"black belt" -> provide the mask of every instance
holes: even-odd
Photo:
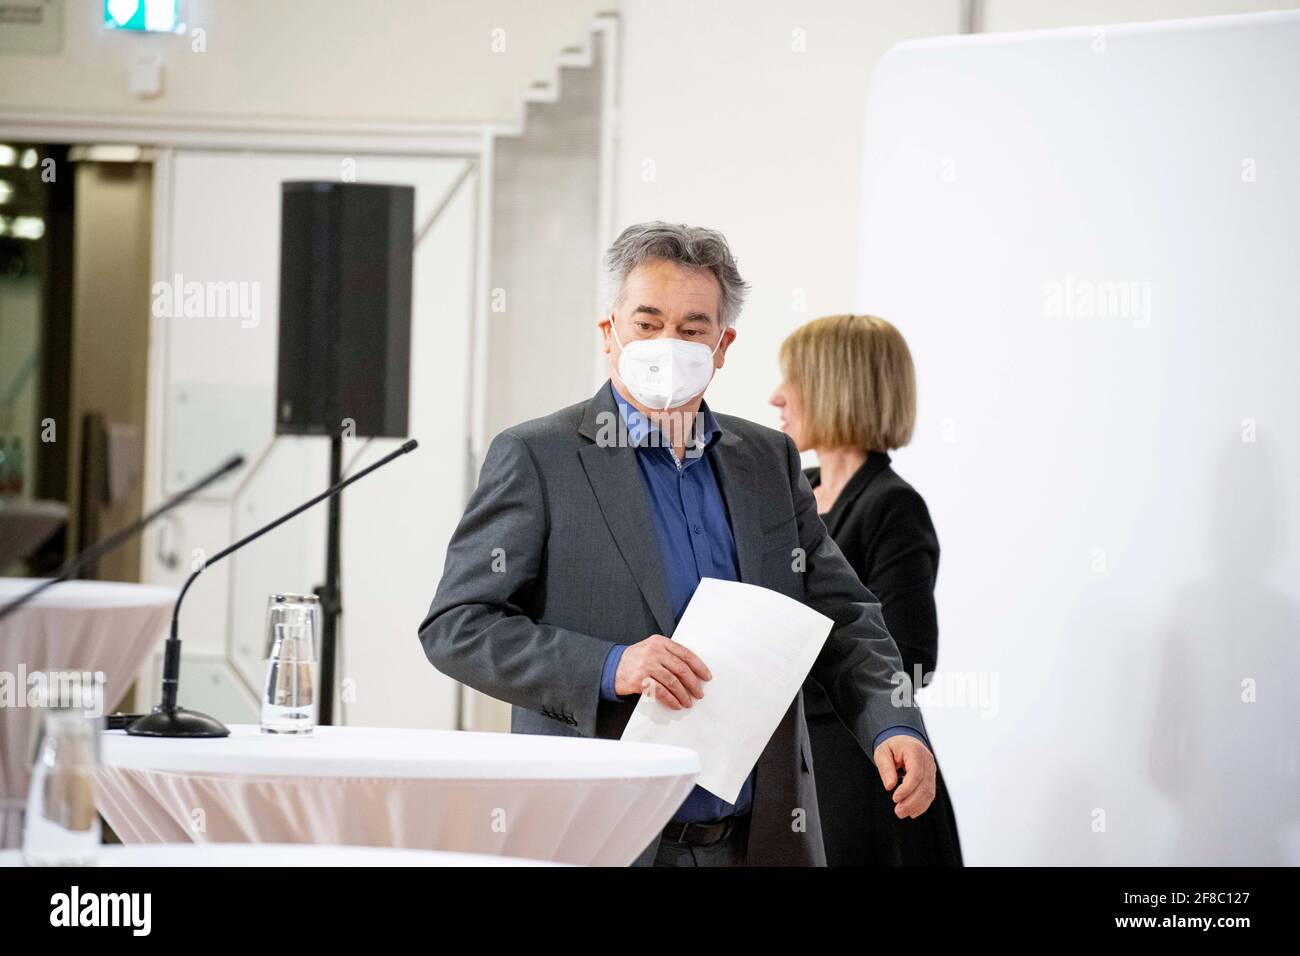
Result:
[[[698,847],[712,845],[728,838],[739,827],[747,823],[749,819],[749,813],[711,822],[671,822],[664,827],[663,838],[669,841]]]

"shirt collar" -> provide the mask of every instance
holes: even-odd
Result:
[[[629,436],[633,443],[639,447],[645,444],[648,437],[657,431],[651,422],[622,396],[611,380],[609,386],[612,393]],[[721,436],[722,430],[716,418],[703,399],[700,406],[700,416],[698,422],[706,451]]]

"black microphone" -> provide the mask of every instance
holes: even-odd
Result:
[[[381,459],[215,554],[189,576],[182,588],[174,606],[169,637],[166,641],[161,703],[149,714],[139,718],[125,728],[129,735],[157,737],[226,737],[230,730],[214,718],[196,711],[189,711],[177,706],[181,653],[181,642],[179,636],[179,617],[181,605],[188,590],[200,573],[208,567],[317,504],[340,493],[344,488],[397,458],[416,449],[419,443],[413,438]]]
[[[98,541],[66,563],[57,576],[46,581],[26,592],[0,609],[0,621],[36,597],[46,589],[72,577],[83,567],[115,549],[142,530],[160,516],[178,506],[200,491],[243,465],[245,460],[242,455],[235,455],[210,473],[128,526]]]

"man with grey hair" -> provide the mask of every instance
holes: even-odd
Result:
[[[712,677],[706,662],[670,638],[701,578],[737,580],[779,591],[832,618],[835,624],[811,671],[839,716],[873,759],[900,819],[924,813],[935,795],[935,767],[900,659],[879,607],[825,531],[793,443],[784,433],[709,410],[702,394],[725,361],[746,289],[724,237],[713,230],[652,221],[627,228],[606,254],[610,304],[599,324],[612,377],[589,400],[501,432],[487,453],[478,485],[448,548],[443,576],[419,635],[430,662],[451,677],[512,704],[512,732],[619,738],[641,693],[649,693],[670,710],[691,707]],[[801,693],[777,727],[733,806],[697,786],[637,862],[661,865],[825,865]]]

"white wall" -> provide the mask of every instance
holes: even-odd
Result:
[[[0,109],[38,110],[47,118],[107,111],[201,119],[237,115],[298,120],[353,119],[376,123],[388,120],[455,122],[510,119],[518,113],[520,95],[534,82],[550,76],[560,50],[581,40],[593,13],[618,7],[616,0],[388,0],[369,3],[323,0],[187,0],[188,35],[139,35],[103,29],[103,0],[65,0],[63,53],[56,56],[0,55]],[[157,53],[163,58],[164,95],[141,101],[127,93],[127,69],[137,55]],[[203,30],[204,52],[195,52],[194,28]],[[504,50],[493,51],[496,30],[504,31]]]
[[[860,310],[889,316],[907,332],[920,373],[922,418],[903,468],[926,496],[944,548],[937,593],[941,627],[940,673],[921,698],[954,797],[970,862],[996,864],[1294,865],[1300,861],[1300,705],[1291,685],[1300,662],[1300,448],[1296,426],[1300,224],[1300,118],[1293,101],[1300,84],[1300,13],[1277,13],[1136,26],[921,41],[893,50],[876,72],[867,117]],[[970,686],[988,691],[979,701],[955,692]]]

